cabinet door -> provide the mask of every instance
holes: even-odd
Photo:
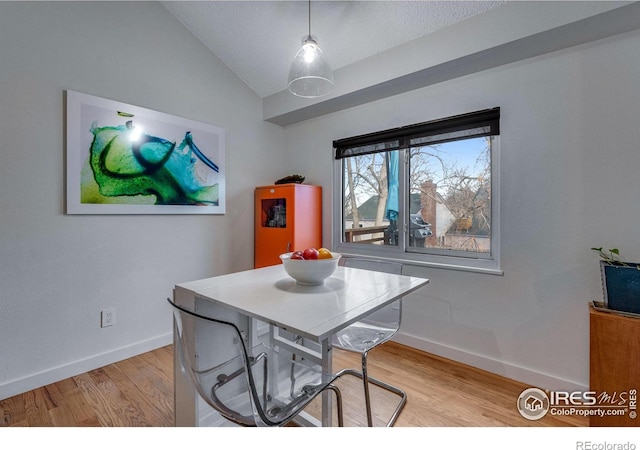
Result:
[[[312,247],[321,248],[322,230],[321,187],[316,186],[293,184],[258,187],[255,191],[255,225],[254,264],[256,268],[273,265],[280,264],[279,255],[286,252]]]
[[[255,223],[254,264],[256,268],[279,264],[280,262],[279,255],[286,252],[291,251],[293,243],[293,224],[291,219],[293,207],[293,190],[287,186],[273,186],[271,187],[257,188],[255,192]]]

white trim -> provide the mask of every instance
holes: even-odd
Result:
[[[425,339],[399,332],[393,340],[398,343],[424,351],[428,353],[464,364],[517,381],[528,384],[533,387],[537,387],[542,389],[559,390],[571,392],[589,390],[588,386],[573,380],[568,380],[549,374],[544,373],[496,359]]]
[[[371,249],[372,246],[364,244],[360,245],[359,248],[346,244],[335,247],[340,254],[345,257],[351,256],[356,257],[369,257],[386,260],[409,266],[431,267],[441,269],[454,270],[502,276],[504,273],[500,268],[496,267],[493,261],[467,258],[458,258],[451,256],[441,256],[429,255],[431,260],[427,261],[413,256],[418,254],[414,253],[383,251],[376,252],[377,249]]]
[[[331,231],[331,241],[332,247],[336,252],[342,240],[343,203],[343,194],[344,190],[343,186],[344,182],[343,177],[342,162],[339,160],[333,159],[332,184],[332,197],[331,212],[332,216]]]
[[[123,347],[99,354],[61,366],[51,368],[44,371],[9,381],[0,385],[0,399],[4,399],[84,373],[147,352],[173,343],[173,333],[169,333],[158,336]]]

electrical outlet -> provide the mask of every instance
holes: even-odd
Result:
[[[116,319],[115,310],[114,308],[111,308],[101,311],[101,328],[108,327],[115,325]]]

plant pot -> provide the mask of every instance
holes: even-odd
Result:
[[[604,298],[604,302],[609,309],[640,314],[640,265],[637,263],[612,263],[604,261],[600,261]]]

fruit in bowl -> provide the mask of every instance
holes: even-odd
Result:
[[[331,276],[336,270],[341,255],[323,248],[319,249],[312,248],[301,251],[285,253],[280,255],[284,268],[288,275],[295,279],[298,284],[311,286],[324,284],[325,280]],[[305,259],[305,255],[309,257]]]

